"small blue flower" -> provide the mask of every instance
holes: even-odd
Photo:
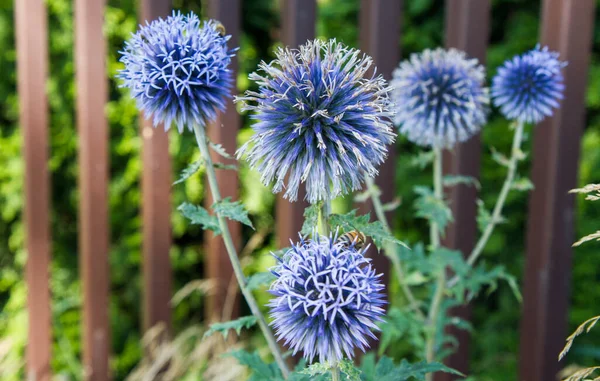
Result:
[[[459,142],[465,141],[478,132],[487,120],[489,100],[489,90],[484,86],[485,74],[484,67],[475,59],[467,59],[465,53],[454,49],[446,50],[439,48],[434,50],[426,50],[419,54],[412,54],[410,59],[402,62],[394,72],[391,84],[393,88],[392,97],[396,107],[395,123],[400,126],[400,132],[413,142],[422,146],[449,148]]]
[[[173,12],[172,16],[147,23],[127,41],[121,59],[125,66],[118,75],[124,82],[123,86],[129,88],[139,107],[148,118],[153,117],[154,126],[163,121],[167,130],[174,122],[181,133],[186,124],[190,130],[193,124],[205,126],[206,122],[215,119],[217,110],[223,110],[233,82],[231,72],[228,68],[234,52],[226,47],[230,36],[222,36],[218,29],[219,23],[212,20],[201,24],[199,18],[194,14],[183,15],[178,12]]]
[[[493,78],[492,89],[492,96],[495,104],[506,118],[510,120],[516,120],[527,123],[538,123],[546,117],[552,116],[554,109],[559,107],[559,102],[563,97],[564,88],[562,70],[566,63],[559,60],[559,53],[550,51],[546,47],[542,48],[538,45],[535,49],[505,62],[498,70],[497,75]]]
[[[316,40],[308,42],[297,50],[279,49],[276,53],[276,58],[271,64],[261,63],[259,68],[264,74],[254,73],[249,76],[260,86],[258,92],[247,91],[245,95],[235,100],[244,102],[243,110],[254,110],[252,117],[257,122],[252,126],[256,134],[238,150],[238,157],[246,154],[250,165],[261,173],[261,180],[266,186],[274,183],[273,192],[277,193],[287,188],[284,197],[296,201],[300,185],[306,182],[307,198],[311,203],[323,200],[328,200],[360,188],[365,176],[376,176],[377,166],[383,162],[387,155],[387,146],[394,141],[395,135],[390,119],[391,115],[386,81],[380,76],[375,77],[369,73],[373,59],[332,40],[328,42]]]
[[[286,252],[282,258],[277,257],[279,264],[271,270],[277,278],[270,287],[270,291],[275,297],[269,304],[271,310],[272,324],[275,328],[278,339],[282,339],[295,353],[302,351],[306,359],[312,361],[317,355],[320,363],[327,362],[334,363],[346,356],[352,359],[355,346],[364,351],[368,346],[368,338],[375,338],[372,330],[379,330],[375,323],[381,321],[385,312],[383,308],[385,304],[381,274],[377,275],[371,266],[370,259],[364,258],[364,250],[358,250],[352,245],[348,246],[338,241],[336,234],[328,238],[314,233],[312,239],[303,239]]]

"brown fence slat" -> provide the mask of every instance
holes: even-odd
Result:
[[[372,57],[379,73],[389,80],[392,76],[393,71],[400,60],[400,27],[402,4],[402,0],[361,0],[359,25],[360,29],[359,41],[361,50]],[[390,146],[388,158],[379,169],[379,174],[375,180],[382,193],[381,198],[384,203],[392,201],[395,196],[395,180],[396,155],[395,146]],[[383,255],[372,255],[372,262],[377,271],[384,274],[383,280],[387,286],[389,281],[391,264],[388,258]],[[372,211],[371,205],[362,204],[359,209],[363,213]],[[393,212],[388,212],[385,216],[392,225]],[[375,218],[373,212],[371,218]]]
[[[168,136],[162,125],[154,129],[151,121],[140,116],[143,141],[142,152],[142,180],[143,258],[143,323],[145,330],[159,323],[164,323],[168,330],[171,320],[172,274],[169,253],[171,245],[171,194],[172,172]],[[142,0],[140,4],[140,21],[143,23],[167,16],[171,13],[171,0]]]
[[[455,48],[465,51],[468,56],[476,58],[484,65],[489,36],[490,0],[446,0],[446,39],[445,44],[447,48]],[[473,250],[477,237],[477,227],[476,220],[477,208],[476,204],[477,194],[475,187],[466,185],[458,185],[446,191],[454,217],[454,222],[449,225],[442,243],[445,247],[461,250],[466,256]],[[458,145],[451,151],[445,151],[443,159],[444,174],[451,174],[469,176],[479,179],[481,148],[481,141],[480,136],[476,135],[468,141]],[[458,339],[458,349],[445,360],[447,365],[468,375],[469,361],[469,332],[452,327],[447,332]],[[466,305],[451,309],[450,314],[470,321],[471,311],[470,306]],[[438,381],[459,379],[451,374],[439,372],[433,378]]]
[[[109,320],[109,276],[108,257],[109,251],[108,190],[108,145],[109,133],[104,109],[107,98],[106,59],[106,44],[103,34],[104,11],[105,1],[91,0],[75,0],[75,49],[77,96],[77,122],[79,134],[79,175],[80,197],[79,228],[80,266],[83,288],[83,358],[86,380],[102,381],[110,379],[109,362],[110,339]]]
[[[571,245],[574,240],[574,197],[567,192],[577,185],[578,163],[581,137],[585,121],[585,96],[590,58],[595,8],[595,0],[547,0],[543,2],[541,43],[561,53],[561,58],[569,62],[564,71],[566,89],[561,108],[554,117],[543,122],[535,128],[532,169],[532,178],[535,188],[530,197],[527,232],[527,253],[525,271],[523,313],[521,324],[519,380],[531,381],[554,380],[561,365],[557,361],[557,356],[562,348],[566,334],[569,291],[570,285],[572,250]]]
[[[297,48],[298,46],[315,37],[316,0],[284,0],[281,5],[282,19],[282,40],[285,45],[291,48]],[[304,200],[305,194],[305,190],[302,186],[299,190],[298,201],[294,202],[290,202],[284,198],[280,193],[277,197],[276,215],[277,225],[277,233],[279,248],[288,247],[290,244],[290,239],[294,241],[298,240],[298,234],[301,230],[304,219],[303,214],[305,209],[309,204]]]
[[[221,237],[214,237],[212,232],[205,232],[206,243],[206,277],[216,282],[216,291],[208,297],[206,308],[206,316],[209,321],[221,320],[222,312],[225,305],[231,305],[231,295],[228,299],[228,289],[234,276],[232,267],[227,254],[223,241]],[[219,114],[216,121],[210,124],[208,134],[211,141],[222,145],[228,153],[232,154],[236,151],[237,145],[236,139],[241,122],[232,99],[228,99],[226,112]],[[241,26],[241,5],[240,0],[210,0],[208,9],[210,17],[221,22],[226,29],[227,34],[232,36],[229,42],[229,48],[239,46],[239,38]],[[217,180],[223,198],[230,197],[235,201],[238,197],[239,180],[236,171],[217,170]],[[229,226],[235,246],[240,249],[241,237],[241,224],[230,221]],[[233,78],[236,78],[238,70],[238,61],[237,57],[232,60],[230,68],[233,72]],[[218,162],[229,162],[211,151],[213,161]],[[237,297],[231,314],[237,315]],[[207,204],[211,206],[212,200],[207,190]],[[237,89],[234,85],[233,93],[237,93]]]
[[[25,191],[24,218],[26,226],[26,248],[28,255],[26,267],[27,297],[27,305],[29,317],[28,330],[29,341],[26,352],[27,377],[40,381],[50,381],[51,329],[49,270],[51,245],[49,212],[50,206],[50,178],[48,168],[48,110],[46,92],[46,83],[48,67],[47,32],[47,15],[44,0],[20,0],[15,2],[16,41],[17,53],[18,90],[20,109],[20,121],[23,137],[23,151],[25,166],[24,185]]]

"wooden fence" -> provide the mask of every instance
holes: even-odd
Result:
[[[559,368],[556,357],[565,338],[573,235],[573,197],[566,192],[576,185],[580,141],[585,121],[584,99],[590,55],[595,7],[595,0],[542,0],[540,42],[559,52],[569,64],[565,71],[566,95],[561,110],[535,130],[533,167],[531,177],[535,185],[529,204],[523,314],[521,322],[520,380],[545,381],[553,379]],[[83,315],[83,362],[91,380],[110,380],[109,363],[110,335],[108,316],[109,272],[108,259],[109,237],[108,206],[108,127],[104,109],[107,99],[107,79],[97,74],[106,72],[106,43],[102,34],[104,0],[75,0],[77,110],[77,126],[80,138],[80,259],[84,298]],[[48,272],[51,254],[50,219],[50,178],[48,168],[48,103],[45,90],[48,69],[47,18],[44,0],[16,0],[15,4],[20,120],[24,139],[26,244],[29,255],[26,269],[28,290],[29,342],[26,355],[28,376],[38,381],[50,380],[51,336],[50,298]],[[171,168],[167,135],[144,120],[140,133],[143,137],[143,316],[145,329],[159,322],[170,323],[171,276],[169,258],[171,240],[170,215]],[[360,25],[360,48],[374,58],[380,72],[389,79],[400,58],[402,0],[361,0]],[[484,62],[489,37],[491,10],[490,0],[446,0],[446,46],[459,48]],[[460,185],[449,194],[460,231],[450,226],[444,245],[470,253],[476,236],[476,190]],[[316,0],[282,0],[282,37],[285,44],[295,46],[315,36]],[[232,271],[221,239],[207,239],[206,276],[215,280],[220,287],[207,305],[207,319],[217,318],[211,314],[225,298]],[[445,172],[479,177],[481,144],[477,136],[446,156]],[[282,245],[297,234],[302,223],[303,203],[292,204],[280,198],[277,202],[277,234]],[[209,16],[220,20],[233,36],[232,45],[237,44],[241,27],[241,0],[210,0]],[[227,112],[222,114],[210,129],[211,139],[233,152],[241,119],[230,103]],[[170,0],[140,0],[140,20],[169,15],[171,7]],[[461,349],[448,360],[449,365],[468,374],[468,334],[457,332]],[[378,181],[385,199],[393,196],[394,161],[392,157],[382,168]],[[218,179],[224,196],[238,197],[238,177],[233,171],[220,171]],[[464,306],[452,312],[469,319],[469,306]],[[232,233],[239,247],[240,230],[238,225],[231,223]],[[379,256],[376,266],[386,270],[385,256]],[[451,376],[441,375],[436,380],[450,380]],[[237,59],[232,68],[237,72]]]

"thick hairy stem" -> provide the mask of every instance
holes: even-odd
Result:
[[[522,156],[521,145],[523,137],[524,122],[517,122],[513,139],[511,155],[508,165],[508,171],[503,185],[493,210],[491,218],[474,248],[467,259],[467,263],[471,266],[477,261],[501,217],[502,210],[509,192],[512,187],[518,163]],[[449,288],[453,286],[458,282],[458,277],[454,276],[448,283]]]
[[[446,268],[441,268],[436,284],[436,288],[429,311],[428,318],[429,331],[426,343],[426,359],[429,363],[435,360],[436,334],[436,325],[445,289],[446,277]],[[435,196],[438,200],[442,200],[443,196],[442,179],[442,153],[440,148],[434,148],[434,165],[433,174],[434,192]],[[431,250],[434,251],[440,246],[440,230],[437,223],[431,221],[430,226]],[[427,380],[432,380],[432,374],[427,374]]]
[[[323,236],[329,236],[330,232],[329,221],[329,217],[331,213],[331,201],[322,201],[319,206],[317,226],[319,234]]]
[[[339,367],[337,363],[336,363],[332,365],[331,369],[332,377],[332,381],[341,381],[341,376]]]
[[[405,282],[404,272],[400,260],[396,254],[397,251],[393,243],[385,245],[384,252],[390,259],[397,277],[403,293],[407,299],[409,304],[409,308],[415,311],[419,317],[423,319],[426,317],[421,310],[416,299],[409,286]],[[387,220],[376,185],[370,176],[365,176],[366,180],[367,190],[369,192],[374,211],[378,219],[381,223],[386,231],[391,234],[391,229]]]
[[[252,313],[256,318],[259,326],[278,365],[284,377],[287,379],[289,372],[278,345],[274,336],[259,308],[258,304],[252,293],[247,286],[247,281],[243,272],[228,226],[226,219],[217,213],[218,222],[227,252],[242,293]],[[194,130],[198,146],[205,165],[207,177],[213,200],[216,204],[221,201],[221,197],[217,181],[215,170],[211,159],[204,127],[198,125],[194,125]]]

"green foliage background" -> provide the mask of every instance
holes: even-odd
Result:
[[[140,359],[140,250],[141,246],[140,213],[140,141],[135,104],[114,80],[123,41],[136,27],[136,2],[132,0],[110,0],[106,9],[105,33],[108,40],[108,69],[110,80],[110,101],[106,108],[110,127],[111,300],[110,308],[114,380],[122,379]],[[50,125],[52,189],[52,214],[53,258],[51,270],[53,303],[54,355],[52,366],[55,372],[76,377],[80,372],[80,287],[78,273],[77,226],[77,139],[75,118],[73,2],[69,0],[47,0],[50,31],[50,76],[48,87],[51,116]],[[18,125],[18,103],[16,89],[13,0],[0,0],[0,90],[3,101],[0,109],[0,337],[13,339],[17,349],[9,355],[22,362],[26,337],[24,267],[26,257],[22,219],[24,166],[21,156],[22,139]],[[495,293],[475,300],[474,323],[475,333],[471,344],[472,372],[479,380],[507,380],[516,378],[518,351],[518,326],[521,307],[505,285]],[[539,32],[539,1],[511,0],[493,0],[491,41],[486,62],[491,74],[504,59],[535,46]],[[278,7],[275,0],[243,1],[243,29],[238,86],[241,92],[249,86],[247,76],[261,59],[269,60],[279,35]],[[505,214],[510,223],[500,226],[483,255],[488,264],[503,264],[521,280],[523,270],[524,252],[523,234],[526,218],[527,195],[512,193]],[[443,44],[444,1],[439,0],[410,0],[405,2],[400,44],[404,55]],[[408,242],[414,242],[424,235],[425,222],[413,219],[413,185],[429,183],[429,175],[408,164],[416,148],[400,138],[396,178],[397,188],[403,201],[395,220],[396,236]],[[597,304],[589,301],[600,300],[600,289],[596,287],[600,263],[595,244],[575,249],[570,328],[598,313]],[[599,182],[600,172],[600,80],[599,49],[595,48],[589,80],[587,126],[583,141],[579,183]],[[201,278],[203,269],[202,234],[198,227],[189,226],[178,213],[173,212],[174,244],[171,251],[175,291],[193,279]],[[268,232],[265,244],[256,251],[250,271],[264,270],[271,262],[266,252],[276,249],[273,228],[274,197],[251,176],[247,168],[241,167],[242,197],[258,230]],[[359,0],[319,0],[317,35],[324,38],[334,37],[357,47]],[[482,199],[491,206],[504,177],[504,170],[490,159],[490,145],[507,153],[510,143],[506,123],[495,115],[483,133],[485,155],[482,165]],[[203,297],[194,295],[174,309],[175,331],[203,320]],[[178,172],[198,156],[190,135],[172,134],[173,169]],[[590,364],[600,359],[599,335],[593,333],[580,339],[570,355],[569,361]],[[577,201],[577,236],[594,231],[600,222],[600,211],[594,204]],[[173,206],[186,200],[200,204],[205,193],[200,174],[184,184],[174,187]],[[174,0],[175,8],[203,13],[200,1]],[[399,345],[387,351],[399,356],[407,355]],[[240,140],[248,139],[249,133],[247,116]],[[600,38],[600,29],[596,28],[594,39],[597,48]],[[243,234],[247,239],[252,232],[244,227]],[[525,173],[529,169],[527,160],[521,169]]]

